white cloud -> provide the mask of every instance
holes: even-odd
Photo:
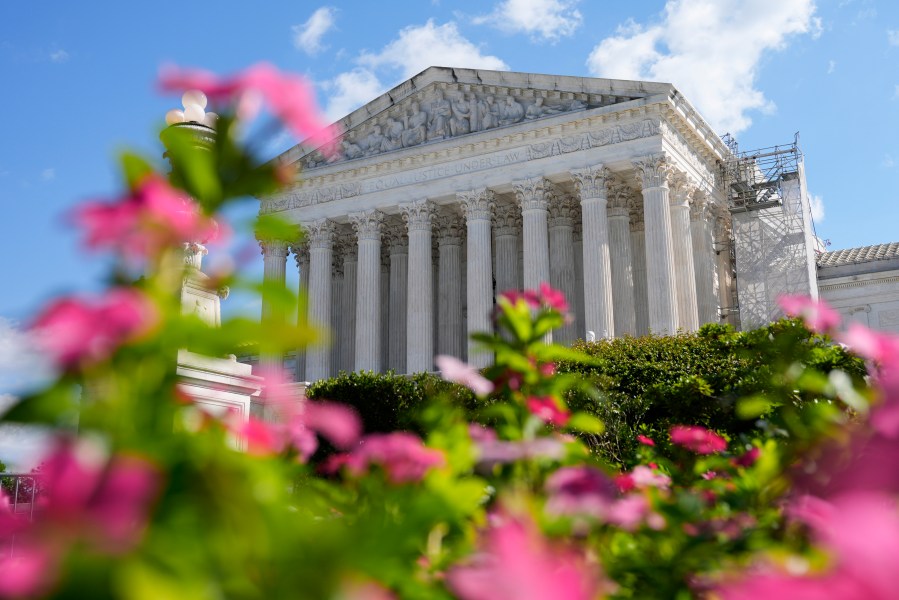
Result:
[[[835,72],[837,62],[834,60],[830,60],[828,63],[827,74],[831,74]]]
[[[825,217],[825,210],[822,196],[813,194],[809,194],[809,201],[813,220],[819,223],[823,221]]]
[[[50,60],[55,63],[64,63],[68,61],[70,57],[69,53],[63,49],[59,49],[51,52],[49,56]]]
[[[659,23],[646,26],[630,21],[619,27],[615,35],[601,41],[588,56],[587,65],[593,75],[624,79],[647,79],[673,83],[701,112],[715,129],[736,133],[751,126],[749,111],[773,111],[775,107],[755,85],[760,62],[767,51],[784,49],[790,36],[802,34],[820,35],[820,20],[814,17],[815,7],[814,0],[668,0]]]
[[[329,95],[325,112],[328,118],[335,121],[345,116],[363,104],[383,93],[384,87],[377,77],[372,71],[362,68],[358,68],[351,71],[342,73],[333,79],[323,84],[323,88]]]
[[[582,16],[575,7],[579,0],[504,0],[488,15],[474,18],[476,24],[486,23],[508,32],[529,34],[532,38],[558,42],[559,38],[572,35],[582,23]]]
[[[320,84],[328,95],[326,115],[335,121],[381,94],[400,81],[417,74],[430,66],[443,66],[500,70],[508,70],[509,66],[498,57],[483,53],[480,48],[462,35],[453,21],[439,26],[429,19],[424,25],[408,26],[399,31],[398,36],[376,53],[364,52],[356,59],[357,67]]]
[[[430,66],[444,66],[481,69],[506,70],[510,67],[498,57],[482,53],[480,48],[462,35],[453,21],[437,26],[431,18],[422,26],[408,26],[400,31],[398,37],[387,45],[378,54],[364,53],[357,59],[360,64],[373,68],[385,67],[399,69],[401,78],[407,78],[420,72]]]
[[[44,168],[41,173],[41,178],[45,181],[51,181],[55,179],[56,175],[55,168]]]
[[[888,41],[889,45],[895,46],[899,46],[899,30],[887,30]]]
[[[882,160],[881,165],[885,168],[890,169],[895,166],[895,160],[891,154],[886,154]]]
[[[0,395],[19,392],[44,380],[51,372],[51,368],[47,360],[42,354],[31,335],[20,328],[10,320],[0,317]]]
[[[321,42],[324,35],[334,27],[336,16],[336,9],[325,6],[316,10],[306,22],[300,25],[295,25],[291,28],[294,34],[294,44],[296,48],[302,50],[308,54],[313,55],[325,49]]]

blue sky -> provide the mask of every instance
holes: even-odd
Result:
[[[899,2],[865,0],[663,0],[620,2],[553,0],[370,2],[155,2],[151,3],[31,1],[0,5],[0,71],[3,145],[0,149],[0,276],[0,364],[5,340],[55,294],[96,290],[103,260],[80,251],[77,233],[65,224],[63,214],[81,200],[115,193],[118,183],[113,157],[124,146],[134,146],[158,157],[157,129],[166,111],[179,106],[179,98],[157,95],[153,82],[160,64],[173,63],[228,73],[262,60],[305,74],[316,84],[322,105],[336,118],[431,64],[587,76],[654,79],[673,82],[721,133],[734,131],[744,150],[789,142],[798,130],[805,155],[809,188],[819,203],[817,231],[837,248],[897,241],[899,137]],[[291,145],[283,136],[270,142],[271,155]],[[225,309],[240,310],[238,300]]]

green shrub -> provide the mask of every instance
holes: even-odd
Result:
[[[593,438],[593,446],[606,460],[619,465],[629,465],[635,460],[636,434],[641,433],[659,441],[667,439],[667,430],[674,424],[698,425],[725,433],[734,438],[771,425],[766,419],[775,407],[787,402],[802,403],[825,397],[807,393],[794,395],[792,382],[782,376],[795,364],[811,367],[822,379],[822,392],[827,374],[836,369],[846,372],[857,385],[863,385],[864,363],[827,339],[813,334],[795,320],[782,320],[765,327],[746,332],[735,332],[731,327],[714,324],[705,325],[697,333],[660,336],[628,337],[596,342],[577,342],[574,348],[596,359],[594,365],[563,363],[558,366],[560,372],[575,372],[591,379],[602,393],[599,400],[574,393],[568,400],[572,408],[592,413],[602,420],[606,427],[604,433]],[[737,409],[737,398],[761,398],[766,409],[749,416]]]
[[[426,397],[432,399],[438,395],[444,396],[452,403],[471,411],[477,408],[475,395],[465,387],[445,381],[435,374],[421,373],[410,376],[398,375],[391,371],[381,375],[368,371],[348,373],[342,371],[338,376],[316,382],[308,388],[307,395],[310,399],[327,400],[343,403],[353,407],[361,416],[366,432],[388,432],[398,430],[407,430],[422,433],[417,421],[418,412],[424,407]]]

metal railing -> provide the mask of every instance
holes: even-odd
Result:
[[[26,522],[30,522],[34,520],[36,512],[36,507],[44,491],[41,482],[41,476],[36,474],[0,473],[0,502],[7,505],[1,509],[9,512],[13,519],[20,519]],[[16,534],[12,533],[7,536],[0,537],[0,552],[11,556],[15,553],[16,541]]]

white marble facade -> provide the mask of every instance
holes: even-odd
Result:
[[[298,355],[298,378],[314,380],[348,370],[431,371],[434,353],[455,354],[478,366],[488,365],[492,357],[473,351],[467,334],[490,329],[495,296],[504,290],[550,283],[568,295],[575,316],[571,325],[555,332],[555,341],[569,343],[592,332],[597,338],[696,330],[701,324],[729,318],[734,292],[731,227],[718,167],[729,151],[688,102],[669,84],[432,67],[342,119],[338,155],[327,158],[297,146],[278,159],[303,166],[295,186],[262,202],[261,212],[278,214],[304,228],[303,242],[289,241],[308,300],[308,319],[334,331],[334,348],[313,347]],[[287,256],[281,243],[265,242],[263,246],[266,276],[282,280]]]

